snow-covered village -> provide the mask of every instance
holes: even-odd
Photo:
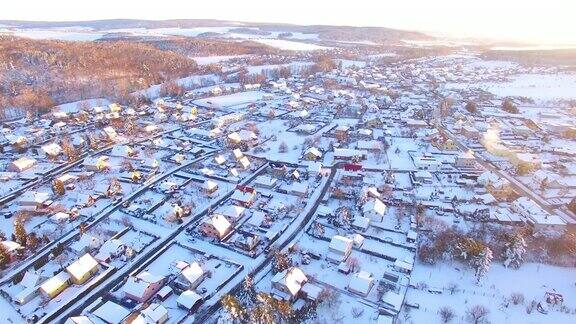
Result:
[[[0,43],[7,44],[0,60],[0,90],[8,95],[2,104],[0,146],[0,323],[118,324],[123,323],[366,323],[389,324],[453,323],[576,323],[576,51],[501,48],[429,37],[415,32],[381,38],[360,38],[366,31],[352,30],[354,41],[330,30],[278,25],[209,24],[190,27],[119,26],[115,23],[64,25],[0,23]],[[44,81],[32,75],[21,85],[9,71],[36,46],[59,53],[67,46],[126,47],[126,56],[140,50],[170,52],[170,59],[189,63],[193,70],[172,70],[170,79],[154,78],[124,84],[119,81],[102,93],[93,83],[63,95],[65,84],[42,83],[50,100],[26,89]]]

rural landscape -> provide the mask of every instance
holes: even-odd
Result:
[[[526,43],[453,38],[395,28],[248,22],[208,19],[142,20],[135,18],[81,21],[40,21],[0,20],[0,323],[118,324],[123,323],[367,323],[390,324],[454,323],[576,323],[576,47],[545,48]]]

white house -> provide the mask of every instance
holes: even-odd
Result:
[[[38,163],[35,159],[26,157],[22,157],[12,162],[7,166],[7,171],[14,172],[22,172],[27,170],[33,167]]]
[[[168,321],[169,315],[168,311],[163,305],[156,303],[151,303],[149,306],[141,311],[138,318],[132,324],[162,324]]]
[[[175,266],[180,272],[176,280],[183,286],[187,287],[187,289],[196,289],[201,282],[203,281],[206,274],[205,272],[197,261],[190,263],[183,261],[177,261]]]
[[[376,198],[370,198],[364,205],[362,209],[363,213],[363,216],[368,218],[373,221],[382,222],[386,211],[386,206],[380,199]]]
[[[348,285],[348,291],[349,291],[364,297],[368,296],[369,293],[374,284],[374,280],[373,275],[366,271],[360,271],[360,272],[353,274]]]
[[[272,286],[274,289],[273,294],[283,299],[288,300],[292,300],[296,298],[300,292],[303,286],[308,280],[308,279],[304,273],[300,268],[292,267],[281,272],[276,273],[272,279]]]
[[[335,235],[332,239],[329,245],[329,250],[326,257],[330,261],[335,263],[339,263],[345,261],[348,257],[352,251],[353,245],[353,240],[343,236]]]
[[[178,306],[185,309],[189,311],[193,310],[202,300],[202,297],[195,292],[191,290],[186,290],[177,298],[177,302]]]

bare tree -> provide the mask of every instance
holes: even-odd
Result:
[[[454,310],[450,307],[448,306],[444,306],[438,310],[438,314],[440,317],[442,321],[442,323],[447,323],[451,321],[455,316]]]
[[[516,305],[523,304],[525,299],[523,294],[521,293],[516,292],[511,294],[510,299],[514,305]]]
[[[485,323],[488,313],[489,315],[489,311],[485,306],[479,305],[475,305],[467,310],[467,315],[468,319],[471,323],[478,324]]]
[[[447,286],[446,288],[450,293],[452,295],[457,291],[458,287],[458,285],[456,283],[452,282],[450,282]]]

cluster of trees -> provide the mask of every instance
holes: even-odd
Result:
[[[283,271],[289,269],[292,265],[293,264],[292,260],[288,254],[288,253],[276,250],[272,250],[271,253],[273,254],[272,271],[274,273],[282,272]]]
[[[319,72],[328,72],[338,68],[338,66],[334,60],[328,56],[326,56],[322,55],[315,58],[314,64],[311,66],[308,74],[311,74]]]
[[[316,311],[319,306],[324,306],[329,309],[338,308],[339,298],[337,294],[332,290],[325,289],[321,292],[317,302],[309,302],[302,308],[298,310],[294,310],[290,301],[278,300],[272,297],[270,294],[256,291],[252,277],[246,277],[239,291],[236,295],[225,295],[220,300],[222,307],[226,312],[227,317],[226,320],[233,323],[255,323],[262,324],[285,323],[299,323],[314,319],[317,315]]]
[[[505,98],[502,102],[502,107],[501,105],[502,110],[506,111],[506,112],[514,114],[518,114],[519,113],[519,109],[518,108],[510,98]]]
[[[289,301],[280,301],[275,299],[269,294],[261,292],[259,294],[254,287],[254,283],[251,277],[246,277],[240,290],[238,296],[228,295],[223,296],[221,300],[222,307],[227,313],[231,320],[236,323],[283,323],[292,322],[295,318],[295,313]]]
[[[468,101],[465,106],[465,109],[469,112],[474,114],[477,113],[478,109],[477,105],[476,103],[472,101]]]
[[[2,35],[0,39],[0,107],[19,107],[41,111],[50,108],[56,103],[96,97],[109,97],[124,101],[129,98],[131,92],[170,80],[192,74],[198,70],[197,64],[186,56],[170,51],[164,51],[147,44],[122,41],[106,42],[70,42],[54,40],[35,40]]]
[[[576,233],[569,231],[559,236],[534,236],[532,228],[528,226],[512,228],[484,223],[478,223],[473,230],[465,233],[455,228],[449,227],[441,220],[425,217],[422,221],[422,225],[429,229],[424,240],[420,245],[418,255],[421,261],[425,263],[434,264],[444,259],[457,260],[467,263],[476,270],[487,265],[489,257],[488,248],[491,252],[493,260],[500,262],[506,267],[519,268],[525,261],[535,261],[567,266],[572,265],[576,262]],[[481,277],[484,273],[476,273]]]
[[[489,309],[484,306],[480,305],[474,305],[466,310],[466,319],[471,323],[478,324],[487,322],[488,317],[489,313]],[[451,321],[451,320],[455,318],[455,312],[453,308],[449,306],[445,306],[440,308],[437,312],[440,318],[442,323],[447,323]]]
[[[397,43],[404,39],[424,40],[431,39],[427,35],[417,32],[406,31],[381,27],[362,27],[340,26],[317,25],[305,26],[291,26],[283,25],[281,29],[287,32],[297,32],[318,34],[321,39],[329,40],[352,41],[364,40],[382,44],[390,44]],[[258,27],[262,30],[277,31],[279,27],[275,25],[263,25]]]
[[[432,228],[428,240],[420,245],[418,255],[421,261],[430,264],[434,264],[443,259],[448,259],[457,260],[469,265],[474,271],[478,282],[482,279],[488,271],[492,263],[493,259],[500,261],[506,266],[517,268],[523,263],[527,251],[526,249],[527,245],[524,238],[526,234],[522,231],[512,231],[494,228],[489,228],[485,225],[479,226],[477,231],[473,234],[464,233],[457,229],[448,227],[444,224],[434,219],[426,218],[427,226]]]
[[[173,38],[167,39],[146,41],[145,43],[151,45],[160,50],[171,51],[188,56],[201,56],[224,55],[235,55],[256,54],[260,55],[267,54],[273,54],[278,52],[278,50],[260,43],[251,41],[231,42],[224,40],[209,38],[171,37]]]
[[[159,92],[160,96],[165,97],[169,97],[167,96],[173,97],[180,96],[184,95],[184,94],[186,90],[184,87],[174,80],[171,80],[164,83],[160,86],[160,90]]]
[[[554,50],[543,50],[521,51],[507,50],[509,51],[493,50],[484,53],[484,57],[489,60],[497,60],[514,61],[522,63],[524,65],[536,65],[541,66],[541,65],[564,66],[572,66],[576,65],[576,50],[572,49],[556,49]]]
[[[35,251],[39,248],[42,242],[46,243],[50,241],[46,235],[40,237],[34,232],[28,233],[23,224],[30,215],[24,212],[19,212],[14,217],[14,229],[11,240],[21,245],[24,248],[16,251],[16,256],[21,257],[25,255],[26,250]],[[0,269],[5,268],[12,260],[13,255],[10,253],[4,245],[0,245]],[[4,233],[0,232],[0,241],[6,240]]]

